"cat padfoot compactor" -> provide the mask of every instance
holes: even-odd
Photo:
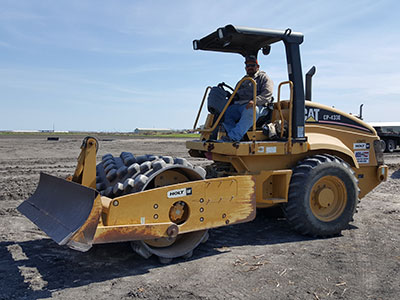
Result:
[[[96,167],[97,140],[91,136],[84,139],[75,173],[66,180],[41,173],[39,185],[34,194],[17,208],[57,243],[82,251],[88,251],[93,244],[123,242],[131,242],[133,250],[146,258],[156,254],[164,264],[177,257],[190,257],[197,246],[208,239],[208,229],[250,221],[255,218],[257,208],[280,206],[292,228],[302,234],[318,237],[326,237],[340,234],[352,220],[359,200],[387,178],[387,168],[384,164],[382,144],[374,129],[360,119],[328,106],[311,102],[311,77],[315,72],[315,67],[307,73],[306,91],[304,91],[299,45],[303,42],[303,34],[288,29],[284,31],[242,27],[227,25],[193,43],[194,49],[234,53],[244,56],[269,53],[273,44],[283,41],[286,51],[288,80],[278,85],[277,100],[271,107],[267,118],[262,120],[253,118],[253,125],[241,142],[223,142],[224,131],[220,130],[225,112],[243,81],[250,81],[254,87],[253,102],[256,103],[256,82],[250,77],[242,79],[218,110],[213,109],[213,102],[208,98],[209,113],[201,129],[196,126],[210,87],[206,89],[194,126],[200,133],[200,138],[186,143],[190,155],[213,161],[206,169],[192,166],[186,159],[151,155],[134,156],[131,152],[123,152],[117,157],[106,153]],[[281,88],[287,88],[289,97],[285,100],[281,99]],[[276,128],[276,133],[265,132],[265,128]]]

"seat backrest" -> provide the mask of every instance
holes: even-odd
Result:
[[[225,106],[228,100],[227,93],[223,88],[218,86],[219,87],[212,87],[208,95],[207,103],[208,111],[213,114],[220,114]]]

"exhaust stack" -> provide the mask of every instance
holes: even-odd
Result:
[[[305,100],[312,101],[312,78],[316,71],[316,67],[314,65],[306,74],[306,85]]]

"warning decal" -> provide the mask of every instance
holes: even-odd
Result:
[[[365,164],[369,163],[369,151],[355,151],[354,153],[359,164],[363,163]]]

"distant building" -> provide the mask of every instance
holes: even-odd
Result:
[[[11,130],[11,132],[18,133],[37,133],[41,131],[37,130]]]

